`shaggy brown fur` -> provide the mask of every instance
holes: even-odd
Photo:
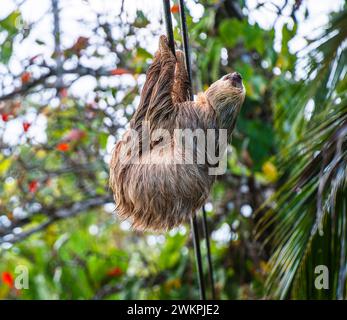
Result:
[[[200,93],[195,102],[189,101],[189,86],[187,74],[184,63],[184,54],[180,51],[176,51],[176,58],[169,49],[166,37],[161,35],[158,51],[147,73],[146,81],[142,91],[140,104],[130,123],[130,129],[135,130],[139,135],[137,153],[139,157],[139,163],[132,163],[129,154],[129,139],[131,146],[135,144],[134,140],[127,131],[122,140],[117,143],[113,152],[110,167],[110,185],[114,193],[117,213],[123,219],[130,218],[135,229],[144,230],[167,230],[179,225],[184,222],[201,207],[207,198],[215,178],[208,170],[211,166],[208,161],[204,164],[198,164],[195,157],[191,164],[173,164],[171,160],[179,155],[171,151],[175,141],[163,144],[161,139],[151,137],[149,150],[145,151],[141,149],[145,139],[142,125],[143,121],[148,121],[150,134],[156,129],[163,128],[173,134],[174,129],[202,129],[204,133],[209,129],[227,129],[230,136],[235,124],[236,118],[244,99],[245,93],[240,74],[235,73],[229,74],[212,84],[204,93]],[[193,147],[196,152],[204,152],[195,142]],[[149,152],[156,163],[148,161]],[[185,156],[182,150],[181,156]]]

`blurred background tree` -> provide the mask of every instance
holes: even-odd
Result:
[[[161,1],[88,1],[48,0],[39,2],[24,0],[2,2],[0,21],[0,298],[31,299],[132,299],[197,298],[198,292],[189,226],[183,226],[163,235],[132,232],[129,223],[117,221],[108,184],[108,162],[113,145],[123,132],[139,101],[139,93],[157,44],[158,36],[163,33]],[[200,91],[224,74],[236,70],[243,75],[247,95],[229,151],[227,173],[219,178],[205,207],[208,213],[217,295],[221,299],[298,298],[346,298],[346,229],[347,205],[346,174],[347,162],[346,47],[346,3],[337,0],[331,5],[332,15],[312,17],[308,1],[187,0],[188,23],[192,54],[195,92]],[[323,264],[329,267],[330,290],[318,290],[314,287],[315,267]],[[29,268],[29,289],[17,290],[14,286],[15,269],[19,264]],[[303,28],[314,20],[317,29],[306,37],[302,35]],[[172,15],[178,22],[178,5],[172,1]],[[180,47],[179,25],[175,22],[175,37]]]

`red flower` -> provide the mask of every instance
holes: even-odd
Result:
[[[115,268],[110,269],[107,273],[108,276],[115,277],[121,276],[123,273],[122,269],[118,267],[113,267]]]
[[[29,122],[23,122],[23,126],[24,132],[27,132],[31,125]]]
[[[171,13],[176,14],[174,13],[179,13],[179,5],[178,4],[174,4],[171,8]]]
[[[39,184],[37,180],[33,180],[31,182],[30,181],[28,186],[29,192],[34,193],[36,192]]]
[[[5,272],[7,271],[3,272],[2,273],[2,282],[11,288],[15,287],[14,286],[14,278],[10,272]]]
[[[60,151],[65,152],[69,150],[70,148],[69,144],[67,143],[59,143],[56,147],[57,150]]]
[[[6,122],[9,120],[9,114],[5,113],[4,113],[2,114],[1,115],[2,119],[5,123]]]
[[[112,75],[120,75],[132,73],[128,70],[123,68],[117,68],[110,71],[111,76]]]
[[[23,84],[28,83],[30,81],[31,77],[31,73],[29,72],[24,72],[21,76],[22,85]]]

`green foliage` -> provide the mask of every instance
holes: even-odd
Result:
[[[308,53],[309,59],[307,63],[308,80],[290,88],[289,95],[284,94],[281,99],[287,99],[285,108],[281,108],[276,120],[278,124],[291,125],[291,132],[285,135],[287,145],[284,146],[278,159],[283,176],[283,184],[269,201],[275,203],[262,219],[259,232],[268,231],[267,240],[275,249],[270,260],[271,271],[267,282],[269,291],[274,297],[304,299],[346,299],[346,230],[345,223],[346,217],[347,171],[347,104],[346,77],[344,71],[347,54],[344,43],[347,36],[347,26],[341,23],[347,18],[347,11],[344,10],[332,17],[330,25],[316,41],[311,44],[312,48]],[[320,265],[327,266],[329,271],[329,289],[319,290],[314,286],[315,268]],[[309,111],[305,108],[310,99],[314,109]]]
[[[12,13],[8,15],[5,19],[1,20],[0,21],[0,33],[4,34],[5,35],[1,41],[0,46],[0,62],[4,63],[8,62],[12,54],[13,39],[19,30],[19,25],[21,16],[19,11],[13,11]]]

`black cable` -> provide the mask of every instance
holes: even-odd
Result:
[[[169,46],[171,49],[174,55],[175,55],[175,47],[173,30],[172,23],[170,5],[170,0],[163,0],[163,2],[165,21],[166,31],[169,44]]]
[[[200,242],[198,228],[197,219],[195,215],[189,220],[191,221],[191,225],[193,238],[193,242],[195,254],[198,273],[199,284],[200,298],[202,300],[206,300],[206,294],[205,283],[203,273],[202,259],[200,247]]]
[[[185,53],[186,66],[188,74],[189,81],[190,87],[190,100],[193,100],[192,81],[192,74],[190,58],[189,42],[187,28],[185,12],[184,0],[179,0],[179,10],[180,14],[181,30],[183,42],[183,49]],[[204,235],[205,237],[207,252],[208,268],[210,284],[211,284],[212,299],[216,299],[214,281],[213,268],[211,254],[209,236],[208,228],[207,224],[206,211],[203,205],[202,212],[203,218],[202,222]]]
[[[185,58],[186,66],[190,88],[189,92],[190,94],[190,100],[193,100],[192,79],[192,73],[190,60],[190,56],[189,43],[187,29],[185,12],[184,8],[184,2],[183,0],[179,0],[179,7],[180,17],[181,27],[181,31],[183,42],[183,49],[185,53]]]
[[[209,274],[209,278],[211,286],[212,299],[215,300],[216,298],[215,286],[214,281],[214,277],[213,266],[212,262],[210,245],[209,232],[207,223],[207,219],[205,207],[203,205],[202,209],[203,223],[203,230],[205,238],[207,251],[208,266]]]
[[[205,285],[203,274],[202,260],[200,247],[200,243],[196,216],[191,217],[191,225],[193,238],[193,242],[196,259],[198,274],[199,283],[200,299],[202,300],[206,300],[206,296]],[[170,48],[175,55],[175,48],[173,31],[170,7],[170,0],[163,0],[164,13],[165,19],[166,31]],[[187,67],[190,84],[191,86],[191,71],[189,58],[188,43],[186,37],[186,42],[184,38],[185,48],[186,67]],[[191,100],[194,98],[190,89]],[[185,23],[185,16],[184,18],[184,25]]]

